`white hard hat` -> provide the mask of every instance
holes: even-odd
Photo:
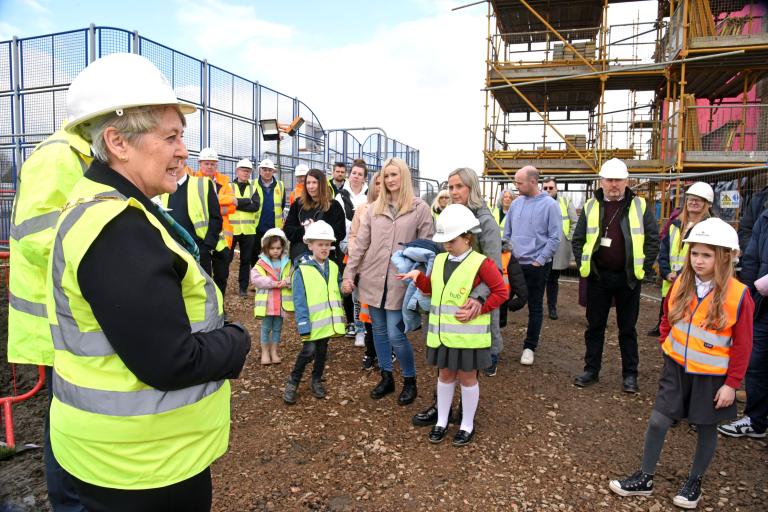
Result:
[[[218,162],[219,160],[218,155],[216,150],[210,147],[206,147],[201,150],[198,157],[198,161],[214,161]]]
[[[295,177],[299,177],[306,176],[309,170],[309,168],[307,165],[302,163],[303,164],[298,164],[295,168]]]
[[[724,247],[734,250],[739,250],[739,242],[736,230],[726,222],[716,217],[712,217],[700,222],[693,227],[687,238],[682,241],[685,243],[700,243]]]
[[[245,158],[238,161],[236,165],[236,168],[247,168],[251,170],[253,169],[253,165],[250,159]]]
[[[622,161],[616,158],[612,158],[602,164],[599,174],[600,178],[611,179],[628,179],[628,172],[626,164]]]
[[[709,184],[702,182],[696,182],[687,189],[686,194],[694,195],[702,198],[706,200],[710,203],[714,203],[714,192],[712,188]]]
[[[183,115],[193,113],[197,108],[193,105],[179,100],[167,79],[154,64],[144,57],[130,53],[115,53],[96,60],[86,67],[71,83],[67,95],[67,122],[64,129],[70,130],[83,123],[111,112],[121,115],[124,108],[164,105],[178,106]]]
[[[311,240],[321,240],[336,241],[336,239],[332,227],[326,222],[322,220],[318,220],[307,226],[303,239],[306,244]]]
[[[436,224],[436,231],[432,240],[439,243],[446,242],[454,239],[460,235],[467,232],[474,231],[479,227],[479,221],[473,213],[466,206],[459,204],[449,204],[442,212],[438,218]]]
[[[258,167],[261,168],[267,168],[275,170],[276,168],[274,163],[271,159],[267,158],[266,158],[259,162]]]
[[[287,237],[282,229],[274,227],[276,228],[271,228],[266,231],[262,236],[262,240],[265,240],[272,236],[276,236],[282,239],[285,243],[287,248],[289,243]]]

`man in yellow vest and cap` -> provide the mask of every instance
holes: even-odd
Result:
[[[258,250],[255,245],[257,223],[261,202],[256,187],[251,177],[253,165],[248,158],[236,162],[236,179],[232,183],[236,201],[236,211],[230,215],[230,222],[233,232],[233,241],[230,254],[230,264],[234,256],[235,247],[239,245],[240,249],[240,261],[238,278],[239,296],[246,297],[249,280],[252,258],[258,258]]]
[[[54,354],[54,348],[48,320],[45,295],[47,265],[53,242],[55,225],[66,198],[76,182],[82,177],[92,160],[89,144],[79,135],[60,129],[37,146],[25,161],[20,172],[12,211],[9,242],[10,258],[8,328],[8,363],[39,365],[45,366],[49,403],[52,396],[51,378]],[[85,510],[81,504],[75,487],[54,456],[50,447],[49,404],[44,427],[44,460],[49,499],[54,510],[77,511]],[[68,116],[72,115],[72,106],[68,104]]]
[[[628,393],[638,393],[638,367],[639,361],[636,325],[639,311],[641,283],[645,275],[650,275],[659,250],[658,229],[652,206],[647,205],[645,199],[635,195],[627,185],[628,171],[625,163],[615,158],[604,162],[600,171],[600,187],[593,198],[586,201],[573,235],[572,247],[581,276],[588,279],[586,313],[588,326],[585,332],[586,353],[584,371],[573,381],[576,386],[585,387],[598,382],[607,322],[611,306],[615,302],[622,363],[623,390]]]

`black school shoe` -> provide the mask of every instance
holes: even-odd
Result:
[[[638,376],[630,375],[623,378],[623,391],[626,393],[635,394],[639,392],[639,389],[637,377]]]
[[[702,477],[689,476],[683,484],[673,499],[673,504],[679,507],[687,509],[695,509],[697,506],[701,498],[701,487]]]
[[[599,382],[599,376],[591,371],[585,371],[574,379],[574,386],[583,388],[587,387]]]
[[[621,496],[650,496],[653,491],[653,475],[645,473],[640,470],[628,477],[620,480],[611,480],[609,483],[610,490]]]
[[[472,440],[474,436],[474,429],[471,433],[464,430],[459,430],[455,435],[452,444],[457,447],[462,446],[469,444]]]
[[[429,441],[434,444],[438,444],[443,441],[447,434],[447,427],[433,426],[428,435]]]

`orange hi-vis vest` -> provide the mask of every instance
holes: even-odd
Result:
[[[290,193],[289,198],[289,206],[292,205],[295,200],[301,197],[302,192],[304,188],[304,184],[297,184],[292,192]]]
[[[222,234],[228,248],[232,248],[233,238],[233,229],[229,220],[229,216],[236,211],[236,198],[228,177],[218,172],[217,171],[212,179],[217,185],[217,192],[222,218]],[[203,177],[207,177],[199,170],[194,176]],[[219,251],[223,249],[222,244],[218,244],[215,250]]]
[[[502,276],[506,286],[509,291],[512,292],[508,273],[508,268],[512,253],[508,251],[503,251],[501,254],[502,272]]]
[[[728,284],[723,304],[726,320],[724,327],[716,331],[705,327],[708,310],[711,305],[713,294],[712,290],[703,298],[690,304],[690,320],[682,319],[671,326],[670,332],[662,345],[663,352],[686,369],[686,373],[708,375],[726,375],[729,363],[733,327],[738,319],[739,308],[748,287],[732,277]],[[674,282],[669,298],[668,310],[673,309],[675,293],[680,284],[680,278]]]

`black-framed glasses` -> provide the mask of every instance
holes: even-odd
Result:
[[[549,187],[545,186],[544,185],[543,190],[556,190],[556,187],[553,186]]]

